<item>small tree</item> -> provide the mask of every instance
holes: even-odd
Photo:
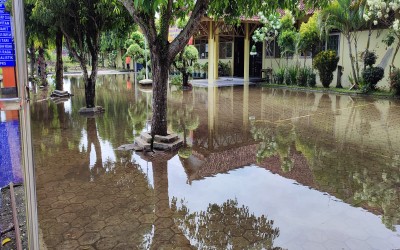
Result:
[[[307,52],[309,52],[314,53],[316,48],[320,42],[318,31],[317,18],[318,20],[318,13],[314,13],[312,17],[310,17],[307,23],[302,23],[300,27],[299,34],[299,41],[298,45],[299,49],[304,55],[304,67],[305,65],[305,61]]]
[[[333,79],[333,73],[336,69],[339,61],[339,57],[337,57],[336,52],[332,50],[327,50],[329,51],[322,51],[316,55],[315,60],[314,58],[313,66],[319,73],[320,80],[322,84],[325,88],[329,88],[329,86]]]
[[[130,38],[125,41],[124,45],[127,50],[125,56],[130,56],[134,62],[134,69],[137,62],[143,63],[147,68],[147,63],[144,57],[146,52],[144,49],[144,43],[145,43],[143,34],[137,31],[134,31],[130,36]]]
[[[384,74],[384,69],[381,67],[373,67],[373,66],[376,62],[377,57],[375,53],[367,51],[364,55],[364,65],[366,65],[366,67],[364,71],[363,69],[362,76],[362,77],[365,83],[365,86],[363,86],[363,90],[366,92],[376,90],[376,84],[383,78]]]
[[[181,52],[180,51],[173,62],[174,67],[178,70],[179,70],[182,75],[182,84],[184,89],[186,88],[190,88],[189,81],[189,77],[193,72],[193,67],[195,62],[197,62],[198,56],[198,52],[195,46],[191,45],[187,45]]]

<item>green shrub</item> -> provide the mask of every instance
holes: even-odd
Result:
[[[172,76],[170,80],[171,80],[171,85],[178,86],[182,86],[183,79],[182,74],[180,74]]]
[[[219,76],[230,76],[231,72],[231,70],[229,64],[230,63],[225,63],[221,61],[219,61],[218,66],[218,72]]]
[[[315,87],[316,85],[316,74],[312,72],[311,72],[307,79],[307,85],[310,87]]]
[[[312,70],[310,68],[304,67],[306,68],[299,68],[297,72],[296,79],[296,84],[299,86],[307,86],[308,84],[308,79],[312,73]]]
[[[137,79],[136,77],[137,81],[138,81],[142,80],[146,78],[146,72],[145,68],[142,68],[137,74]],[[152,76],[152,73],[150,72],[148,72],[148,76],[151,80]]]
[[[384,69],[380,67],[368,67],[362,72],[362,76],[363,80],[365,83],[365,87],[367,88],[366,92],[368,92],[370,90],[374,90],[376,89],[376,85],[382,78],[383,80],[384,73]]]
[[[364,59],[364,64],[368,66],[371,66],[375,64],[377,59],[377,57],[375,53],[373,52],[368,51],[364,54],[363,61]]]
[[[277,84],[284,84],[284,78],[285,70],[284,68],[280,68],[274,72],[274,82]]]
[[[376,89],[376,85],[382,78],[383,80],[384,73],[384,69],[380,67],[373,67],[376,61],[377,57],[375,53],[367,51],[364,55],[363,60],[364,58],[364,63],[367,67],[362,71],[362,81],[364,82],[364,86],[362,86],[362,88],[363,92],[367,92],[372,91]]]
[[[293,66],[295,67],[290,67],[288,68],[290,79],[290,85],[296,85],[296,79],[297,73],[299,69],[297,66]]]
[[[333,79],[333,73],[336,69],[339,61],[339,57],[337,57],[336,52],[332,50],[327,50],[329,51],[322,51],[317,54],[315,58],[313,63],[313,67],[317,70],[318,70],[320,79],[322,84],[325,88],[329,88],[329,86]]]
[[[393,91],[395,95],[400,95],[400,69],[396,68],[394,68],[391,73],[389,77],[389,82],[391,90]]]

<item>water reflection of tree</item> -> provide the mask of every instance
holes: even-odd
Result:
[[[332,132],[335,124],[328,126],[327,121],[330,119],[334,121],[330,112],[316,117],[309,121],[301,120],[296,124],[296,147],[306,158],[313,175],[314,180],[319,190],[329,193],[355,206],[361,206],[375,213],[382,215],[382,222],[390,229],[395,230],[394,225],[400,224],[400,205],[399,195],[400,175],[399,170],[400,162],[397,156],[393,155],[389,158],[375,154],[373,149],[369,147],[368,152],[363,152],[363,138],[371,133],[371,127],[370,122],[378,122],[381,118],[381,114],[374,104],[363,100],[355,100],[351,107],[345,131],[346,135],[351,128],[358,130],[352,132],[360,135],[361,139],[358,143],[338,139],[336,134]],[[329,105],[330,102],[325,99],[324,103]],[[359,119],[355,119],[358,114]],[[326,133],[319,132],[326,131]]]
[[[376,174],[376,171],[372,171],[368,169],[364,169],[362,172],[354,172],[353,179],[363,187],[355,191],[354,196],[354,200],[362,202],[366,202],[369,207],[378,208],[382,211],[382,223],[388,228],[394,231],[396,230],[395,225],[400,225],[400,204],[399,200],[400,196],[399,190],[400,182],[400,156],[395,156],[389,163],[385,164],[386,166],[380,174]]]
[[[294,129],[293,124],[289,123],[283,123],[261,122],[254,122],[254,120],[251,124],[251,132],[255,140],[260,142],[257,152],[256,158],[257,162],[261,162],[266,159],[273,156],[278,155],[280,159],[281,163],[281,167],[284,172],[288,172],[292,170],[294,163],[291,158],[290,154],[295,150],[295,138],[296,138]]]
[[[274,240],[279,236],[279,228],[274,228],[274,224],[273,220],[269,220],[263,215],[259,217],[249,213],[249,207],[243,206],[239,206],[237,200],[228,200],[220,205],[210,203],[206,211],[194,212],[190,212],[189,208],[181,201],[178,205],[177,198],[173,198],[171,208],[174,213],[175,221],[178,225],[195,245],[197,249],[283,249],[279,247],[274,247]]]
[[[151,108],[150,103],[149,103],[145,100],[141,98],[141,99],[137,100],[128,110],[128,120],[131,125],[133,129],[133,135],[134,137],[138,136],[142,132],[146,125],[147,120],[150,115],[146,112],[150,112]]]
[[[175,91],[172,97],[175,101],[178,101],[178,105],[169,105],[168,110],[168,122],[170,127],[172,131],[183,136],[184,143],[182,148],[180,148],[178,154],[183,158],[188,158],[191,154],[192,150],[190,145],[188,145],[187,140],[188,134],[198,128],[199,124],[199,115],[192,111],[194,108],[191,99],[192,96],[190,92],[184,91]]]

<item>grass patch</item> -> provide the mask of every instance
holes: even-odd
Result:
[[[392,92],[384,90],[379,90],[372,92],[368,93],[364,93],[360,90],[352,90],[345,88],[338,88],[334,87],[330,88],[319,87],[303,87],[295,85],[290,85],[270,84],[265,82],[261,84],[262,87],[271,88],[278,88],[289,89],[305,91],[311,91],[327,93],[339,94],[356,95],[361,95],[379,97],[392,98],[396,98]]]

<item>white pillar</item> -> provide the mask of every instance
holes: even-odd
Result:
[[[250,57],[250,35],[249,24],[247,23],[245,23],[245,30],[244,49],[244,82],[248,82],[249,80],[249,69],[250,61],[249,63]]]
[[[215,43],[214,42],[214,34],[213,21],[210,21],[209,24],[209,28],[208,47],[208,83],[209,85],[213,84],[215,79],[214,72],[214,62],[215,64],[214,53],[215,53],[214,48]]]

